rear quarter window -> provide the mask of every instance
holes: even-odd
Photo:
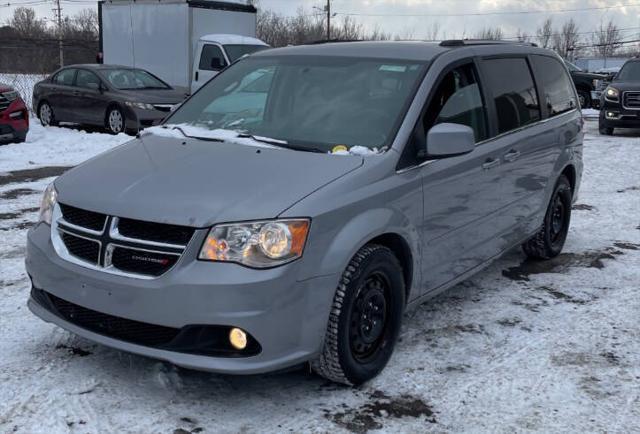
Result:
[[[490,92],[493,96],[498,120],[498,133],[502,134],[541,120],[540,107],[536,90],[531,72],[526,58],[496,58],[486,59],[482,62],[485,78]]]
[[[552,57],[537,55],[531,56],[537,79],[542,88],[542,93],[541,97],[547,109],[549,117],[553,117],[571,110],[577,107],[577,102],[573,87],[573,83],[570,77],[560,61]]]

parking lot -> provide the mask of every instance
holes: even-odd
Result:
[[[597,123],[589,119],[585,141],[583,182],[564,253],[550,262],[523,262],[525,256],[517,249],[476,276],[406,315],[398,349],[381,375],[359,389],[350,389],[326,382],[304,370],[269,375],[237,377],[195,372],[96,345],[39,320],[28,311],[29,281],[23,266],[26,232],[36,219],[41,192],[54,177],[84,160],[126,141],[128,137],[33,125],[27,143],[0,147],[0,346],[0,432],[37,433],[157,432],[161,433],[216,432],[462,432],[635,432],[640,431],[640,286],[640,131],[624,131],[611,138],[597,134]]]

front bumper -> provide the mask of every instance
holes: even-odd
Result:
[[[127,128],[138,131],[145,128],[158,125],[171,113],[169,109],[165,110],[146,110],[130,107],[126,107],[126,111],[125,116],[127,120]]]
[[[12,141],[18,139],[24,140],[25,139],[29,129],[29,119],[28,110],[21,99],[17,99],[10,104],[7,108],[0,113],[0,142]]]
[[[602,97],[601,102],[602,107],[600,112],[599,121],[601,127],[610,128],[640,128],[640,110],[633,110],[624,108],[622,104],[609,101]]]
[[[26,266],[34,287],[65,301],[103,314],[156,326],[179,328],[198,325],[241,327],[260,344],[261,350],[258,354],[244,357],[211,357],[137,344],[85,328],[65,319],[34,297],[30,298],[28,306],[34,314],[71,332],[101,344],[129,352],[167,361],[182,367],[222,373],[251,374],[279,370],[310,360],[320,351],[325,332],[332,299],[339,276],[331,275],[300,281],[296,279],[297,263],[267,270],[253,270],[235,264],[209,263],[195,260],[200,245],[194,237],[181,259],[172,270],[156,279],[147,280],[109,274],[85,268],[61,259],[55,252],[50,240],[50,226],[39,223],[28,234]]]

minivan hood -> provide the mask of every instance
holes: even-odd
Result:
[[[295,151],[277,148],[263,148],[226,142],[207,142],[195,139],[181,139],[144,135],[139,138],[96,157],[70,170],[55,181],[59,201],[65,204],[110,215],[148,221],[196,227],[207,227],[217,223],[275,218],[302,198],[363,165],[363,158],[359,156],[345,156]]]

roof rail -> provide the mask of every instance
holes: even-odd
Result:
[[[536,43],[515,41],[495,40],[468,39],[457,39],[455,40],[446,40],[442,41],[439,45],[443,47],[460,47],[464,46],[487,45],[523,45],[535,47],[539,47]]]
[[[366,42],[366,40],[358,39],[332,39],[328,40],[324,39],[326,40],[318,40],[305,43],[311,45],[316,45],[330,43],[354,42]]]

